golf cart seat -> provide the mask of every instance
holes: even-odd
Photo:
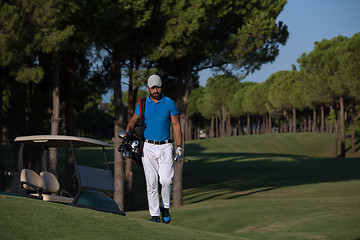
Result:
[[[35,171],[28,169],[24,169],[21,171],[20,180],[21,186],[23,190],[24,190],[28,193],[32,192],[40,192],[42,187],[44,184],[43,178],[39,176]],[[31,195],[35,195],[36,194],[32,193]]]
[[[61,203],[65,203],[69,204],[72,203],[73,199],[72,197],[68,197],[56,195],[60,188],[60,185],[54,174],[47,172],[41,172],[39,176],[35,171],[28,169],[22,169],[20,177],[21,186],[23,191],[26,196],[45,201],[57,202]]]

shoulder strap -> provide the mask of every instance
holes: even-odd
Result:
[[[141,107],[143,111],[143,120],[144,118],[145,108],[146,98],[141,98]]]
[[[138,98],[138,102],[139,112],[140,121],[141,120],[142,114],[142,109],[141,98]]]
[[[146,98],[139,98],[138,101],[139,109],[140,125],[140,130],[143,132],[145,129],[144,124],[145,114],[144,114],[145,112],[145,108]]]

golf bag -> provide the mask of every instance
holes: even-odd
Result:
[[[123,153],[123,157],[127,157],[133,160],[135,164],[139,166],[139,167],[143,167],[142,162],[142,157],[143,153],[142,153],[144,141],[144,136],[143,134],[146,127],[144,121],[144,115],[146,98],[140,98],[138,99],[139,111],[139,115],[140,119],[139,122],[139,126],[137,126],[128,133],[124,134],[120,134],[120,131],[119,133],[119,137],[122,138],[123,142],[118,148],[118,151]]]

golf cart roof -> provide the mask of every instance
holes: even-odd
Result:
[[[18,142],[23,142],[24,144],[31,145],[51,147],[65,147],[70,146],[70,141],[74,147],[110,147],[110,144],[109,144],[105,142],[94,139],[81,137],[72,136],[58,135],[33,135],[31,136],[22,136],[18,137],[13,141]]]

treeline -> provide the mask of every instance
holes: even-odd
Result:
[[[12,0],[0,2],[0,127],[4,132],[1,139],[11,142],[16,136],[34,134],[75,134],[76,117],[90,109],[96,108],[103,93],[110,89],[114,92],[114,108],[112,134],[116,147],[121,143],[116,134],[124,126],[128,116],[133,113],[138,89],[144,84],[148,75],[156,71],[166,82],[167,94],[175,99],[181,113],[181,123],[185,130],[189,91],[190,87],[197,84],[199,71],[209,68],[215,68],[220,71],[241,70],[248,72],[256,70],[264,63],[273,61],[278,54],[278,45],[286,43],[288,36],[287,25],[276,21],[287,0],[242,0],[220,1],[193,0],[185,1],[121,0],[67,0]],[[115,200],[119,205],[120,209],[124,209],[124,170],[122,155],[115,150],[114,157]],[[174,206],[181,205],[182,177],[183,159],[175,165],[174,192]],[[128,113],[124,113],[124,105],[122,101],[122,84],[126,84],[129,90],[128,101]],[[50,153],[51,171],[57,172],[57,152]],[[80,120],[84,125],[95,119],[90,115],[85,116]],[[0,145],[0,172],[3,172],[2,145]],[[71,169],[71,159],[69,159],[67,169]],[[0,189],[3,187],[1,178]]]
[[[189,107],[188,130],[193,129],[187,136],[198,137],[201,128],[207,128],[208,137],[219,137],[235,135],[282,132],[324,132],[335,133],[333,152],[334,157],[338,156],[339,152],[338,148],[340,139],[340,156],[345,157],[345,134],[349,133],[352,137],[351,151],[355,151],[355,131],[359,132],[360,104],[360,34],[356,34],[350,38],[339,36],[329,40],[324,39],[320,42],[315,42],[314,50],[307,54],[305,53],[298,58],[299,70],[293,65],[292,71],[280,71],[273,74],[262,83],[242,82],[238,78],[224,75],[209,78],[205,88],[201,87],[192,89],[189,100]]]
[[[18,135],[50,132],[54,134],[65,133],[71,135],[76,134],[76,116],[99,104],[100,96],[110,89],[114,90],[114,111],[115,125],[119,128],[123,126],[129,116],[133,114],[138,90],[145,82],[148,75],[157,72],[166,81],[167,93],[176,100],[182,115],[186,115],[186,105],[189,88],[198,81],[198,71],[209,68],[216,68],[224,72],[228,66],[237,69],[255,70],[264,63],[273,61],[278,54],[278,44],[285,44],[288,37],[287,27],[281,22],[274,21],[287,1],[220,1],[212,2],[200,0],[184,1],[151,1],[147,0],[135,1],[130,0],[112,1],[43,0],[31,1],[2,1],[0,7],[0,79],[1,83],[0,100],[1,128],[6,130],[4,139],[11,142]],[[128,113],[124,113],[122,97],[122,90],[124,83],[128,90]]]

